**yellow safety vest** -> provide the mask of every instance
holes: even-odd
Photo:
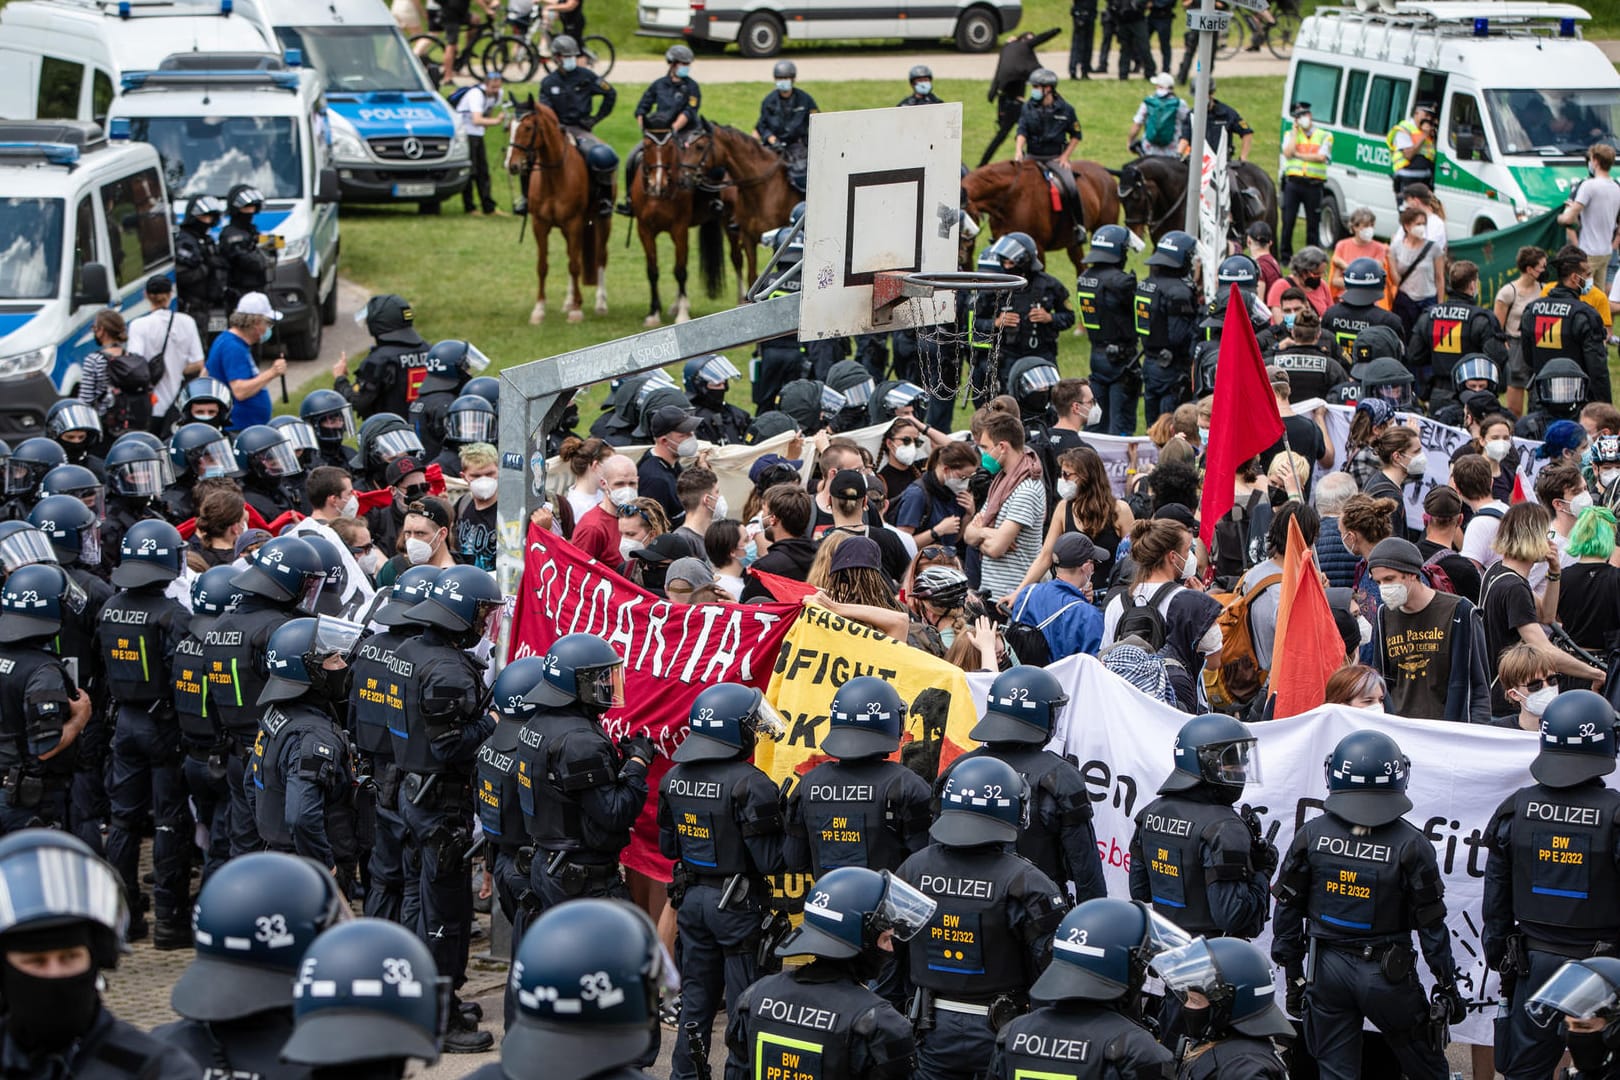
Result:
[[[1415,140],[1422,135],[1421,128],[1409,118],[1399,123],[1391,129],[1385,140],[1391,153],[1392,169],[1397,172],[1412,165],[1412,159],[1408,158],[1405,153],[1396,148],[1395,138],[1398,133],[1405,132]],[[1417,156],[1433,162],[1434,156],[1434,147],[1432,141],[1422,144]]]
[[[1325,180],[1327,175],[1327,163],[1323,161],[1306,160],[1290,156],[1285,167],[1285,177],[1297,177],[1315,180]],[[1308,133],[1296,126],[1293,131],[1296,151],[1319,152],[1324,148],[1326,134],[1314,126]]]

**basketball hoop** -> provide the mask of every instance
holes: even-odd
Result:
[[[970,314],[980,293],[1014,291],[1025,287],[1027,279],[1014,274],[979,271],[878,272],[872,282],[872,303],[874,320],[904,304],[913,305],[922,388],[938,401],[954,397],[963,362],[968,363],[968,387],[972,402],[986,400],[999,392],[1001,327],[976,325]],[[937,292],[956,293],[955,318],[941,320],[924,309],[938,310],[929,302]]]

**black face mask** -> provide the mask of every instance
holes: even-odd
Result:
[[[1602,1031],[1590,1032],[1564,1031],[1565,1041],[1576,1069],[1585,1074],[1599,1075],[1607,1065],[1613,1049],[1613,1043],[1620,1040],[1620,1033],[1612,1023]]]
[[[312,692],[332,703],[348,702],[352,685],[352,669],[346,667],[336,670],[330,670],[318,665],[310,669],[311,687]]]
[[[1189,1035],[1196,1039],[1202,1039],[1209,1029],[1212,1009],[1208,1006],[1197,1009],[1184,1005],[1182,1012],[1182,1019],[1185,1029]]]
[[[1301,280],[1307,289],[1314,289],[1320,287],[1322,280],[1320,275],[1304,275]]]
[[[0,959],[0,990],[7,1004],[6,1026],[8,1035],[26,1050],[63,1050],[90,1031],[98,1015],[100,1003],[97,987],[97,971],[93,966],[83,974],[62,978],[41,978],[26,974]]]

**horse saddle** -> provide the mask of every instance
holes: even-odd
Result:
[[[1035,159],[1048,186],[1052,212],[1061,215],[1067,215],[1074,223],[1077,239],[1084,234],[1084,212],[1073,172],[1062,159]]]

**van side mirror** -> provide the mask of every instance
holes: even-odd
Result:
[[[337,169],[330,167],[319,169],[314,201],[318,203],[336,203],[340,201],[340,190]]]
[[[80,270],[80,283],[74,298],[74,307],[86,305],[105,306],[111,303],[111,293],[110,280],[107,268],[99,262],[91,262],[83,265]]]

